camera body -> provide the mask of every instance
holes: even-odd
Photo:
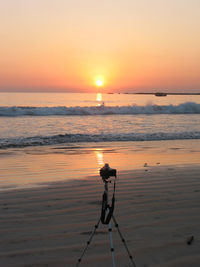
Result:
[[[113,169],[108,166],[110,165],[106,163],[100,170],[100,175],[105,183],[105,181],[106,181],[111,177],[116,177],[116,171],[117,173],[116,169]]]

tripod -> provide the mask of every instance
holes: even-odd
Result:
[[[130,252],[127,245],[125,240],[119,228],[119,226],[113,214],[114,210],[115,200],[116,177],[116,170],[113,176],[115,176],[113,191],[112,202],[110,206],[108,203],[108,183],[112,182],[108,180],[109,176],[110,175],[102,176],[101,171],[100,171],[104,184],[104,192],[102,198],[102,202],[101,215],[90,236],[90,237],[87,242],[80,257],[77,262],[76,267],[78,267],[82,260],[87,250],[89,245],[90,245],[95,234],[99,226],[100,222],[103,224],[108,225],[108,231],[109,235],[112,258],[112,263],[113,267],[116,267],[114,253],[114,246],[112,236],[112,230],[111,219],[112,219],[119,235],[124,246],[127,252],[129,258],[132,264],[132,266],[136,267],[136,265]]]

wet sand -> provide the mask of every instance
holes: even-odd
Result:
[[[154,141],[132,142],[117,142],[65,144],[54,146],[39,146],[23,148],[0,149],[0,191],[6,190],[47,186],[53,182],[59,182],[75,180],[93,180],[93,176],[98,174],[99,169],[108,161],[111,167],[115,168],[120,172],[124,170],[143,170],[145,163],[150,167],[165,166],[171,165],[174,166],[200,165],[200,140],[176,140],[172,141]]]
[[[124,171],[120,170],[117,182],[116,205],[114,213],[137,266],[169,266],[200,266],[200,210],[199,206],[200,200],[200,167],[196,165],[179,166],[158,164],[150,167],[146,166],[139,169]],[[23,189],[1,192],[0,197],[0,266],[55,266],[75,266],[90,234],[100,215],[103,184],[98,176],[87,179],[52,183],[47,186],[28,189]],[[109,239],[106,226],[101,224],[80,266],[112,266]],[[113,236],[117,266],[131,266],[125,250],[115,229],[113,229]],[[187,245],[187,238],[195,237],[191,245]]]

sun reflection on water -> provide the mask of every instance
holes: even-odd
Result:
[[[97,160],[97,162],[100,168],[104,165],[103,152],[103,150],[98,148],[95,150],[95,152]]]
[[[101,106],[102,104],[102,94],[101,93],[97,93],[96,100],[97,102],[97,106]]]

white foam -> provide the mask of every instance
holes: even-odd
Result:
[[[0,139],[0,148],[21,147],[50,145],[67,143],[90,142],[100,142],[131,141],[148,141],[171,140],[194,139],[200,139],[200,132],[184,132],[168,133],[159,132],[155,133],[147,133],[143,134],[139,133],[119,134],[93,134],[95,135],[89,134],[67,134],[63,135],[45,136],[38,136],[30,137],[22,138],[24,137],[18,138],[6,138]]]
[[[0,116],[16,117],[21,116],[57,116],[80,115],[106,115],[111,114],[115,115],[122,114],[164,114],[200,114],[200,104],[192,102],[187,102],[177,105],[156,105],[150,104],[143,106],[134,105],[122,106],[95,106],[79,107],[81,106],[73,107],[67,107],[63,106],[53,107],[14,107],[16,106],[10,107],[0,107]]]

